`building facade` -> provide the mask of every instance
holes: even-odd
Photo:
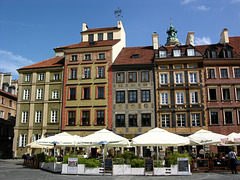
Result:
[[[81,136],[85,136],[103,128],[112,129],[112,75],[111,66],[119,53],[126,43],[125,36],[125,32],[121,21],[118,21],[117,26],[105,28],[89,29],[85,23],[83,23],[81,35],[82,35],[82,42],[77,44],[56,48],[54,49],[58,53],[65,53],[65,59],[64,83],[63,96],[63,107],[62,126],[62,130],[70,133],[71,134],[77,134]]]
[[[139,135],[148,131],[156,126],[155,119],[155,103],[153,63],[154,53],[152,47],[131,47],[123,49],[115,61],[112,67],[113,73],[113,94],[112,98],[113,106],[113,120],[112,124],[114,132],[127,138],[131,139]]]
[[[14,133],[13,129],[15,125],[16,117],[16,110],[17,96],[5,91],[1,90],[0,91],[0,101],[1,99],[0,108],[0,145],[1,143],[0,150],[0,158],[11,158],[13,157],[12,148]]]
[[[196,50],[193,43],[193,34],[192,32],[188,34],[186,45],[180,45],[176,35],[176,29],[171,25],[167,32],[168,34],[167,42],[165,46],[158,47],[158,36],[155,32],[153,35],[153,47],[155,51],[155,73],[156,95],[156,101],[157,127],[165,129],[171,132],[187,136],[201,129],[207,129],[207,122],[205,116],[205,104],[204,99],[205,99],[204,76],[203,57],[201,53]]]
[[[16,125],[14,131],[15,136],[13,145],[14,157],[21,157],[26,151],[27,153],[26,145],[40,138],[50,136],[59,133],[61,130],[62,102],[62,92],[63,88],[62,84],[63,80],[63,71],[64,57],[55,57],[32,65],[21,68],[18,70],[19,74],[19,89],[17,105],[17,116]]]

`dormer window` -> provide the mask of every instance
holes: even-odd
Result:
[[[103,41],[103,33],[98,33],[98,41]]]
[[[139,58],[139,54],[134,54],[130,57],[133,59]]]
[[[94,34],[89,34],[88,36],[88,40],[89,42],[94,41]]]
[[[187,56],[195,56],[195,54],[194,49],[187,49]]]
[[[228,45],[227,45],[223,47],[220,52],[219,55],[220,58],[233,58],[232,47]]]
[[[217,57],[217,48],[214,46],[209,46],[205,53],[206,57],[209,58],[216,59]]]
[[[159,57],[162,58],[166,58],[167,56],[167,54],[165,50],[161,50],[160,52],[159,50]]]
[[[111,32],[109,33],[107,33],[107,40],[113,40],[113,33]]]
[[[180,49],[174,49],[173,52],[173,56],[176,57],[180,57],[181,56],[181,52]]]

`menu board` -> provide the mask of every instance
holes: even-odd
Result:
[[[146,158],[145,161],[145,173],[148,172],[154,172],[154,160],[149,158]]]
[[[178,158],[178,172],[189,172],[189,158]]]
[[[68,158],[68,173],[77,173],[78,169],[78,158]]]
[[[108,158],[104,160],[104,175],[105,173],[106,172],[111,172],[112,174],[113,168],[113,162],[112,158]]]

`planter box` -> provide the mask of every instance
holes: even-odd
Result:
[[[123,164],[125,165],[113,165],[113,175],[131,175],[131,165],[127,165]]]
[[[99,175],[100,173],[99,172],[99,168],[86,168],[85,166],[85,169],[84,174],[87,175]]]
[[[134,175],[144,175],[144,168],[131,168],[131,174]]]
[[[60,163],[48,162],[50,163],[41,162],[40,164],[39,162],[39,167],[42,169],[47,170],[53,172],[62,172],[62,164]]]
[[[61,174],[85,174],[85,164],[78,164],[78,168],[77,173],[72,173],[68,171],[68,164],[62,164],[62,170]]]

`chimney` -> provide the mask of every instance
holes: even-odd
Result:
[[[155,31],[152,35],[153,48],[154,50],[158,50],[159,46],[159,40],[158,35]]]
[[[194,32],[188,32],[186,41],[186,45],[190,45],[194,46]]]
[[[220,43],[223,44],[229,43],[228,29],[224,28],[226,29],[223,29],[223,30],[220,36],[221,36]]]
[[[88,29],[88,27],[86,23],[83,23],[82,26],[82,32],[89,30]]]

